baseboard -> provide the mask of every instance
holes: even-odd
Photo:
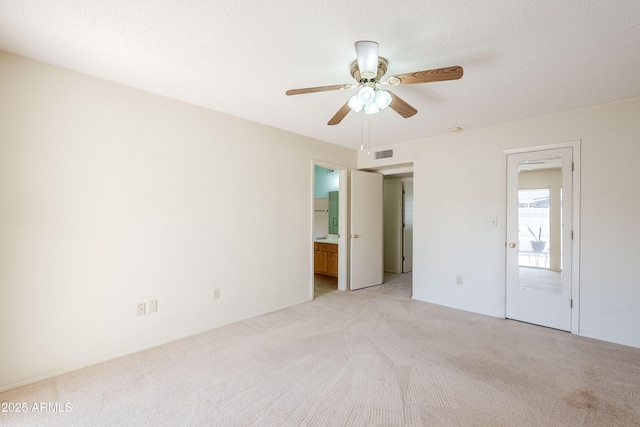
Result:
[[[232,324],[282,310],[299,304],[312,301],[312,299],[308,298],[303,300],[260,312],[231,321],[222,323],[217,325],[193,332],[174,337],[145,346],[135,348],[127,351],[114,354],[69,367],[61,369],[5,385],[0,386],[0,393],[33,384],[75,371],[130,355],[184,339],[204,333]]]
[[[620,340],[614,340],[609,338],[596,335],[587,333],[580,332],[576,335],[583,337],[597,340],[626,346],[636,348],[640,348],[640,343],[636,343]]]
[[[484,315],[503,319],[505,318],[503,314],[474,309],[442,303],[442,302],[431,300],[425,300],[419,299],[412,297],[413,300],[429,303],[454,309],[469,312],[476,314]]]
[[[504,315],[478,310],[470,309],[465,307],[461,307],[442,303],[437,301],[429,300],[423,300],[412,297],[414,300],[438,305],[450,308],[493,317],[505,319]],[[610,338],[582,332],[578,332],[576,335],[583,337],[597,340],[605,342],[622,345],[635,348],[640,348],[640,343],[621,340],[615,340]]]

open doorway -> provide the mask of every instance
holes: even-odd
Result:
[[[393,279],[412,284],[413,258],[413,196],[414,192],[413,163],[402,163],[404,164],[389,165],[378,168],[366,169],[372,172],[378,172],[384,176],[383,187],[383,208],[384,270],[385,282],[392,276],[405,276]]]
[[[384,226],[384,271],[390,273],[405,273],[413,271],[413,173],[385,176],[383,192]]]
[[[346,185],[347,167],[315,160],[312,165],[312,221],[311,246],[312,250],[311,261],[310,299],[314,298],[320,294],[340,290],[347,290],[347,265],[348,261],[347,240],[347,196]]]

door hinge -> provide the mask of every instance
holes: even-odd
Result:
[[[575,170],[575,164],[576,163],[572,162],[572,170],[571,168],[572,172]]]
[[[574,238],[574,232],[575,231],[571,230],[571,240],[575,239]]]
[[[573,299],[571,299],[570,302],[570,308],[573,308]]]

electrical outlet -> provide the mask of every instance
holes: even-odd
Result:
[[[456,278],[456,283],[458,286],[462,286],[463,284],[463,280],[462,276],[458,275]]]
[[[212,299],[214,299],[215,300],[220,298],[220,289],[218,288],[214,288],[212,292]]]
[[[146,305],[147,304],[143,302],[137,304],[137,316],[140,316],[145,315]]]
[[[157,312],[157,300],[153,300],[149,301],[149,313],[153,313]]]

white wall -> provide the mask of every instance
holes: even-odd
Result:
[[[369,168],[414,161],[414,298],[421,300],[500,317],[504,316],[505,292],[505,235],[506,157],[502,150],[506,149],[581,140],[581,229],[576,231],[580,249],[580,269],[579,334],[595,338],[640,347],[640,285],[636,265],[640,256],[640,196],[640,97],[486,128],[446,135],[394,146],[394,158],[377,162],[365,154],[359,154],[358,168]],[[488,225],[489,217],[498,217],[498,228]],[[455,286],[456,274],[464,277],[464,286]]]
[[[0,52],[0,391],[81,366],[162,343],[310,299],[313,159],[354,167],[357,155],[354,151]],[[158,299],[158,313],[135,317],[136,303]],[[220,288],[220,300],[211,300],[212,288]]]

